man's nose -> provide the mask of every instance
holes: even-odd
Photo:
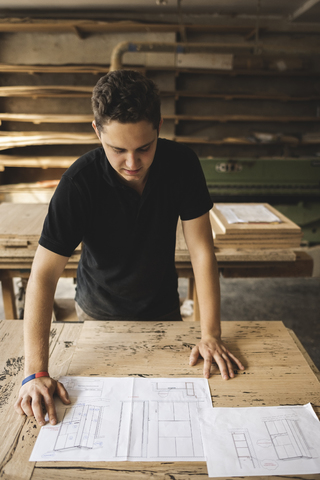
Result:
[[[134,152],[128,152],[127,154],[126,161],[126,165],[129,169],[134,170],[136,166],[137,167],[139,162],[138,157],[138,155]]]

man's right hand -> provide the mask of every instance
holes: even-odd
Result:
[[[48,415],[50,424],[54,426],[57,422],[57,418],[53,395],[56,393],[64,404],[70,404],[70,400],[67,392],[62,383],[56,381],[49,377],[42,377],[31,380],[20,388],[19,395],[14,407],[17,413],[22,415],[25,414],[28,416],[34,416],[38,424],[41,426],[45,425],[45,417],[44,408]]]

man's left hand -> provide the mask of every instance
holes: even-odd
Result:
[[[222,376],[222,378],[226,380],[235,376],[233,362],[240,370],[244,370],[245,368],[242,364],[225,346],[221,339],[211,337],[206,339],[202,339],[191,351],[189,363],[192,366],[196,364],[200,356],[204,359],[203,376],[209,379],[211,367],[213,360],[217,364]]]

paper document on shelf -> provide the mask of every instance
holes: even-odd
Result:
[[[282,223],[281,219],[269,210],[266,206],[262,205],[248,205],[237,204],[233,205],[214,205],[224,216],[229,224],[240,223]]]
[[[206,457],[209,477],[252,476],[312,474],[320,473],[320,423],[310,404],[302,406],[257,407],[247,408],[208,408],[200,409],[200,422],[204,449]]]
[[[56,404],[59,424],[53,426],[49,424],[42,426],[29,461],[187,461],[203,461],[204,457],[198,413],[198,408],[212,405],[208,381],[201,378],[129,378],[77,377],[67,376],[60,379],[69,393],[71,404],[67,406],[57,399]]]

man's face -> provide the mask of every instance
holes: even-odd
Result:
[[[146,121],[141,121],[137,123],[121,123],[117,121],[113,121],[104,125],[103,129],[99,134],[94,121],[93,126],[97,135],[101,142],[109,162],[118,175],[121,181],[141,193],[146,182],[150,167],[153,161],[156,149],[158,135],[158,131],[154,128],[152,124]]]

